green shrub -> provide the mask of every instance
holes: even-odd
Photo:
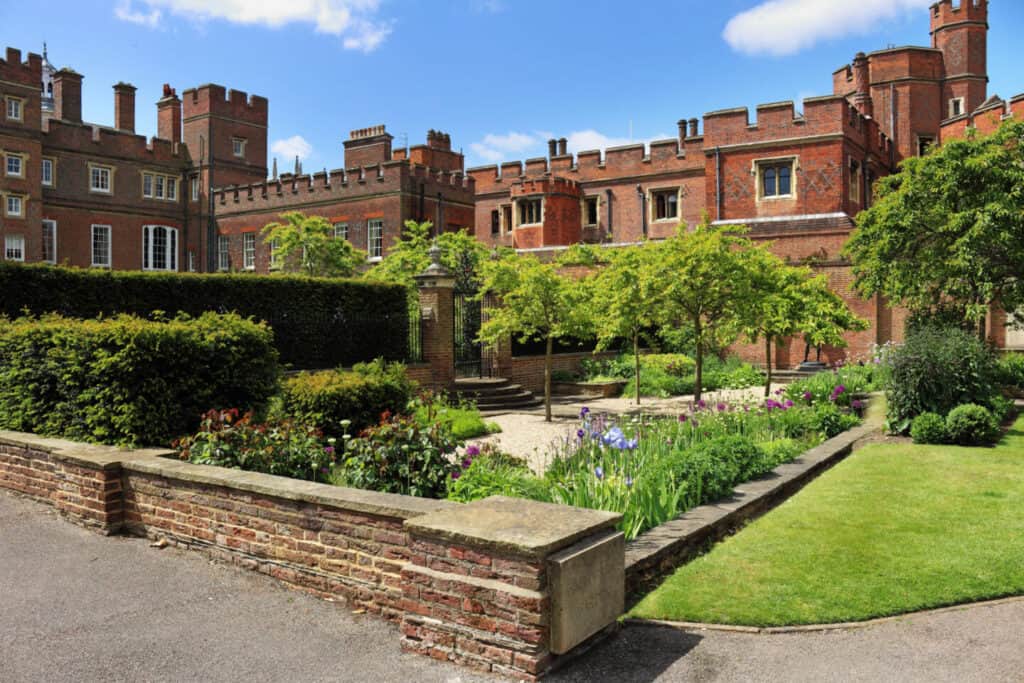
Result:
[[[462,502],[468,502],[495,495],[499,495],[551,502],[551,491],[545,480],[533,474],[524,461],[500,452],[492,444],[485,444],[481,446],[471,445],[466,449],[466,456],[462,463],[462,468],[451,481],[448,490],[448,499]]]
[[[676,377],[687,377],[693,374],[695,370],[695,361],[688,356],[676,353],[670,353],[666,354],[649,354],[641,356],[641,370],[649,368],[660,370],[669,375]]]
[[[885,366],[873,364],[865,365],[846,365],[836,369],[819,372],[791,383],[786,387],[785,396],[797,403],[814,403],[833,402],[843,406],[849,406],[854,395],[883,389],[886,375]],[[838,387],[842,387],[842,391],[837,391]]]
[[[10,321],[0,317],[0,428],[102,443],[125,445],[168,445],[172,439],[194,431],[204,413],[213,408],[261,409],[277,387],[279,368],[270,330],[264,325],[230,315],[206,314],[194,319],[183,316],[164,321],[151,321],[124,315],[106,320],[73,320],[54,315]]]
[[[343,464],[333,472],[332,481],[339,484],[370,490],[434,498],[444,498],[451,477],[461,470],[451,459],[458,444],[447,425],[437,423],[424,427],[410,416],[392,416],[376,426],[366,429],[360,437],[348,440]]]
[[[687,482],[689,487],[698,497],[695,504],[718,499],[730,493],[737,484],[764,473],[767,464],[762,450],[749,438],[741,436],[721,436],[695,445],[688,449],[676,452],[660,463],[660,476],[678,483]]]
[[[393,414],[404,412],[413,394],[414,384],[407,378],[403,364],[389,363],[379,359],[371,363],[357,364],[352,371],[330,370],[311,373],[303,372],[288,378],[283,382],[279,411],[281,417],[317,427],[328,437],[341,438],[345,433],[356,434],[364,429],[380,422],[383,413],[389,412]]]
[[[834,403],[823,403],[815,406],[810,419],[810,426],[811,430],[820,434],[826,438],[831,438],[859,424],[860,420],[856,415],[842,412]]]
[[[1019,390],[1024,392],[1024,354],[1018,353],[1007,353],[1000,358],[998,363],[999,369],[999,379],[1002,386]]]
[[[955,406],[966,403],[987,404],[996,393],[998,374],[996,360],[990,348],[976,337],[957,328],[922,327],[908,336],[904,345],[892,351],[889,357],[890,371],[886,386],[889,429],[897,433],[906,433],[913,418],[924,412],[932,412],[942,415],[949,413]]]
[[[923,444],[943,444],[948,440],[948,436],[946,426],[946,420],[940,415],[930,412],[926,412],[915,417],[912,423],[910,433],[914,443]]]
[[[705,360],[702,379],[704,386],[704,390],[735,389],[740,389],[764,383],[764,375],[761,371],[746,363],[736,356],[730,356],[723,361],[716,356],[707,356]]]
[[[196,464],[213,465],[313,481],[327,481],[330,471],[338,461],[333,443],[325,445],[319,430],[289,422],[272,421],[265,424],[253,424],[251,412],[241,417],[236,409],[226,410],[211,410],[203,417],[199,432],[192,436],[183,438],[175,443],[181,459]]]
[[[381,356],[391,360],[405,360],[408,353],[408,313],[405,288],[401,286],[335,278],[330,279],[283,275],[162,273],[82,269],[0,262],[0,314],[14,318],[24,311],[38,315],[54,312],[73,318],[86,318],[123,313],[148,316],[155,311],[182,312],[197,316],[205,312],[233,312],[267,322],[274,331],[274,343],[283,362],[301,368],[321,368],[347,365]]]
[[[989,400],[989,407],[998,424],[1002,424],[1015,411],[1014,402],[1000,395],[996,395]]]
[[[955,407],[946,417],[946,428],[949,439],[952,443],[966,446],[994,444],[999,438],[1000,434],[998,423],[989,410],[982,406],[975,404],[966,404]]]
[[[455,439],[461,441],[494,433],[501,432],[500,428],[496,423],[484,421],[479,411],[472,402],[453,401],[444,394],[428,394],[417,399],[413,413],[420,424],[425,427],[435,422],[442,422],[450,428]]]

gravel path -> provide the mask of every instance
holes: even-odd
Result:
[[[472,441],[498,443],[503,451],[525,459],[536,472],[542,473],[549,462],[552,444],[575,434],[581,409],[586,406],[595,414],[626,416],[641,414],[676,415],[692,410],[694,396],[683,396],[664,399],[642,397],[640,407],[633,399],[621,398],[604,399],[583,397],[558,397],[553,398],[553,422],[545,422],[543,407],[526,411],[488,415],[485,419],[502,427],[500,433]],[[749,389],[706,392],[703,397],[707,404],[713,406],[719,403],[756,402],[763,400],[764,387],[754,387]],[[786,385],[772,385],[774,390]]]

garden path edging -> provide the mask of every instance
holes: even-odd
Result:
[[[869,421],[843,433],[805,452],[793,461],[781,465],[768,474],[737,486],[729,498],[691,509],[675,519],[655,527],[627,543],[625,555],[626,594],[635,596],[644,592],[644,588],[700,553],[710,544],[719,541],[746,522],[763,514],[792,496],[820,474],[853,452],[855,445],[881,429],[881,423]]]
[[[940,607],[907,612],[860,621],[773,627],[763,627],[697,622],[683,622],[667,620],[635,618],[624,619],[623,623],[629,625],[673,628],[686,631],[712,631],[764,635],[775,635],[799,633],[838,631],[860,629],[919,616],[927,616],[959,611],[975,608],[991,607],[1019,602],[1024,602],[1024,594],[987,600],[961,603]]]

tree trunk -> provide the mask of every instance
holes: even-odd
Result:
[[[986,317],[980,318],[978,325],[978,333],[979,339],[982,343],[986,342],[987,338],[986,331]]]
[[[634,333],[633,345],[635,364],[636,403],[639,406],[641,402],[640,382],[641,384],[641,368],[639,352],[639,333]]]
[[[550,334],[546,340],[545,364],[544,373],[544,391],[545,413],[545,419],[548,423],[552,421],[551,400],[551,383],[552,363],[553,343]]]
[[[701,400],[702,388],[703,343],[700,323],[698,318],[694,326],[696,342],[695,363],[695,377],[694,402]]]
[[[772,364],[771,341],[770,337],[766,336],[765,340],[766,362],[766,375],[765,396],[766,398],[770,396],[770,391],[772,379]]]

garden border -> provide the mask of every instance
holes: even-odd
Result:
[[[853,452],[855,444],[882,429],[880,422],[868,421],[804,452],[792,461],[780,465],[767,474],[736,486],[731,497],[691,509],[674,519],[655,527],[626,543],[625,564],[627,601],[633,601],[666,575],[695,557],[749,521],[767,512],[786,500],[823,472]]]

